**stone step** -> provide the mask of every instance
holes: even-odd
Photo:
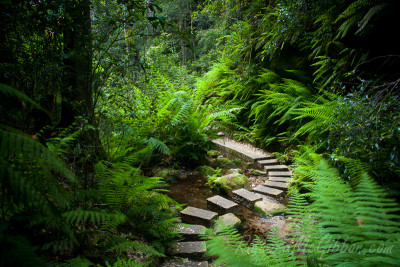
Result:
[[[288,185],[286,182],[282,182],[272,181],[269,180],[267,181],[262,185],[265,186],[278,189],[283,190],[287,190],[289,186]]]
[[[178,225],[175,230],[177,232],[182,236],[183,240],[188,241],[195,241],[200,239],[200,235],[201,235],[205,233],[206,229],[203,225]]]
[[[257,167],[262,168],[265,166],[270,165],[276,165],[280,163],[277,159],[271,158],[272,159],[258,160],[256,163]]]
[[[218,147],[220,152],[228,158],[232,159],[239,158],[244,161],[250,162],[254,164],[257,160],[270,159],[272,155],[261,150],[246,144],[240,143],[236,141],[225,138],[219,138],[221,139],[216,139],[211,142],[215,143]]]
[[[232,197],[233,201],[242,205],[249,209],[253,209],[254,207],[255,202],[256,202],[262,199],[262,197],[258,196],[252,192],[243,188],[239,189],[238,189],[232,192]]]
[[[201,267],[208,267],[209,265],[207,261],[202,261],[200,262],[196,261],[192,261],[186,260],[188,261],[177,262],[179,261],[170,261],[165,263],[160,266],[165,267]]]
[[[231,213],[236,214],[238,211],[238,204],[223,197],[218,195],[213,196],[207,199],[207,208],[212,211],[216,212],[220,215],[226,214],[227,213]]]
[[[183,210],[182,210],[180,214],[183,222],[185,223],[192,224],[199,224],[207,227],[211,227],[212,221],[213,220],[217,218],[218,214],[215,212],[210,211],[189,206]]]
[[[291,177],[287,177],[271,176],[273,177],[269,177],[268,181],[284,182],[287,182],[292,180],[292,178]]]
[[[289,171],[288,167],[285,165],[266,165],[268,166],[264,166],[264,170],[268,173],[278,171]]]
[[[201,259],[206,251],[206,245],[205,241],[195,241],[191,242],[178,242],[173,246],[169,248],[168,253],[169,255],[183,257],[193,259],[197,259],[195,260]]]
[[[273,197],[280,197],[284,192],[284,191],[277,189],[268,187],[261,185],[258,186],[252,189],[255,192],[265,195]]]
[[[269,173],[268,171],[268,176],[271,177],[275,176],[276,177],[290,177],[292,176],[292,172],[290,171],[270,171]]]

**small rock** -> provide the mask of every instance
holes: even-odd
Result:
[[[231,213],[227,213],[227,214],[220,216],[216,221],[213,226],[214,232],[217,233],[221,232],[224,229],[228,227],[233,227],[237,229],[239,229],[241,225],[241,220],[233,214]]]
[[[281,213],[285,211],[285,206],[281,204],[271,201],[265,199],[255,203],[255,209],[256,211],[260,211],[263,215],[268,216],[274,215],[278,213]]]

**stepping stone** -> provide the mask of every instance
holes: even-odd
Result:
[[[206,229],[204,226],[200,225],[180,225],[174,230],[177,232],[181,235],[182,235],[183,239],[187,241],[194,241],[199,239],[201,235],[205,233]]]
[[[160,265],[163,267],[199,267],[208,267],[209,265],[207,261],[203,261],[199,262],[195,261],[184,261],[180,262],[174,261],[170,261]]]
[[[213,226],[213,229],[215,233],[219,233],[220,232],[228,227],[233,227],[237,229],[239,229],[241,225],[241,220],[233,214],[232,213],[228,213],[228,214],[223,215],[218,218]]]
[[[215,212],[214,212],[207,210],[197,208],[189,206],[183,210],[182,210],[180,214],[183,222],[191,224],[198,224],[203,225],[207,227],[211,227],[211,221],[215,219],[219,215]]]
[[[269,177],[268,181],[284,182],[287,182],[292,180],[292,178],[288,177],[283,177],[275,176],[271,176],[273,177]]]
[[[171,256],[187,257],[193,259],[201,259],[206,251],[206,246],[205,241],[195,241],[193,242],[178,242],[173,246],[169,249],[168,254],[173,255]]]
[[[289,171],[288,167],[285,165],[266,165],[268,166],[264,166],[264,169],[267,173],[277,171]]]
[[[290,171],[270,171],[272,172],[268,172],[268,176],[270,177],[274,176],[283,177],[290,177],[292,176],[292,172]]]
[[[243,188],[242,188],[232,192],[232,198],[235,202],[240,204],[244,206],[249,209],[253,209],[254,207],[255,202],[256,202],[262,199],[262,197],[258,196],[252,192],[249,191]]]
[[[218,195],[213,196],[207,199],[207,208],[212,211],[214,211],[221,215],[228,213],[232,213],[236,214],[238,211],[238,204]]]
[[[281,190],[264,186],[261,185],[251,189],[255,192],[269,196],[273,197],[277,197],[281,196],[284,192]]]
[[[274,188],[283,190],[287,190],[289,186],[288,185],[286,182],[281,182],[271,181],[269,180],[263,184],[265,186]]]
[[[222,138],[220,139],[216,139],[211,142],[215,143],[218,147],[220,152],[226,155],[226,157],[233,159],[238,158],[244,161],[250,162],[254,164],[258,160],[267,159],[271,159],[272,155],[254,147],[250,145],[245,144],[226,138]]]
[[[276,165],[280,163],[277,159],[272,158],[270,159],[259,160],[255,163],[256,165],[256,166],[263,169],[264,166],[271,165]]]

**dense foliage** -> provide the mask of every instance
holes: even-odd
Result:
[[[397,0],[334,0],[330,1],[258,0],[152,0],[78,0],[8,1],[0,1],[0,113],[0,201],[1,265],[41,266],[62,263],[68,266],[99,264],[107,266],[156,265],[175,236],[173,225],[180,205],[163,194],[165,182],[159,177],[153,177],[156,167],[191,168],[203,164],[215,132],[222,129],[232,137],[264,147],[294,164],[296,176],[291,188],[293,224],[301,234],[292,236],[293,249],[289,252],[275,232],[270,235],[270,247],[258,238],[250,248],[231,230],[209,242],[210,253],[219,256],[221,262],[243,266],[299,264],[374,265],[382,263],[396,265],[399,246],[398,206],[400,187],[399,173],[400,121],[399,90],[400,42],[392,30],[398,25],[397,11],[400,6]],[[351,254],[333,248],[338,243],[343,247],[357,248]],[[382,245],[382,251],[373,250]]]

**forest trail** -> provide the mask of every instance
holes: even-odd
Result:
[[[286,165],[282,164],[269,153],[255,147],[226,138],[221,138],[213,141],[218,147],[218,149],[224,157],[232,160],[238,158],[248,163],[255,168],[261,170],[258,174],[262,180],[261,184],[251,184],[249,188],[240,188],[232,191],[228,196],[214,195],[207,198],[207,208],[205,209],[198,207],[189,206],[180,212],[182,222],[186,225],[180,225],[176,230],[181,234],[182,239],[169,249],[169,255],[174,257],[185,258],[185,260],[180,259],[176,261],[171,260],[166,262],[163,266],[208,266],[208,262],[211,258],[204,256],[206,249],[206,243],[200,238],[205,232],[206,227],[212,229],[217,233],[225,226],[232,226],[240,229],[241,221],[237,216],[245,216],[250,211],[264,212],[264,215],[270,215],[269,217],[265,216],[257,216],[258,224],[267,224],[270,229],[273,225],[278,227],[278,231],[282,237],[285,235],[285,228],[286,224],[284,216],[271,216],[273,209],[282,208],[282,202],[289,186],[288,182],[292,179],[292,172]],[[248,209],[247,213],[242,211]]]

